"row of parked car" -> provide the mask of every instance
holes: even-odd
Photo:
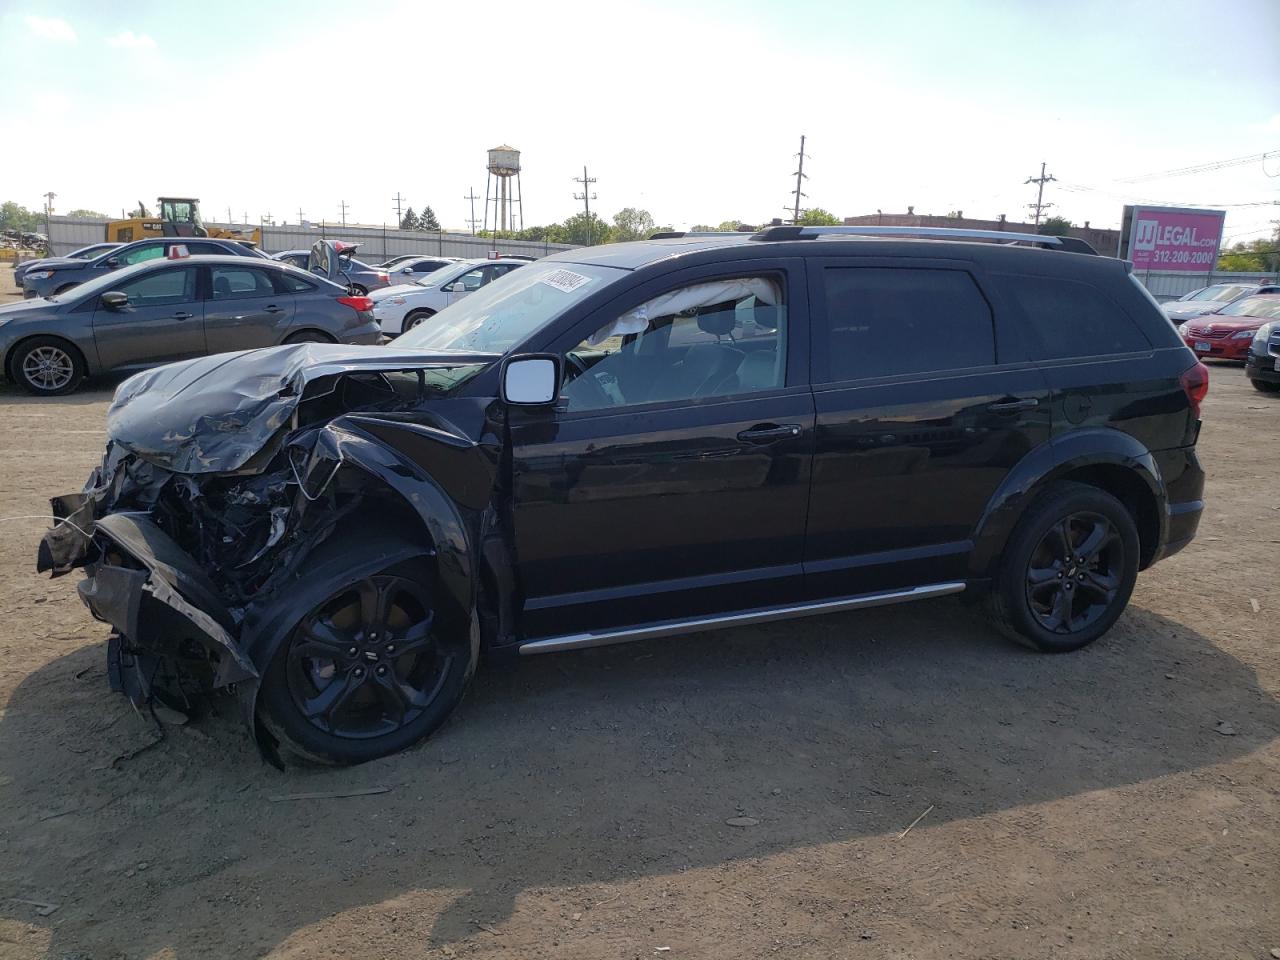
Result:
[[[1280,284],[1220,283],[1194,290],[1176,301],[1164,304],[1165,312],[1176,325],[1185,343],[1201,358],[1241,361],[1246,363],[1246,376],[1257,390],[1268,393],[1280,391]]]
[[[87,376],[130,371],[212,353],[300,342],[378,343],[426,320],[440,310],[527,261],[523,258],[465,260],[451,257],[404,256],[373,266],[354,258],[358,246],[322,239],[309,250],[289,250],[271,256],[248,243],[230,239],[167,237],[132,242],[93,244],[63,257],[29,261],[15,267],[15,278],[23,290],[24,302],[0,307],[0,371],[33,394],[51,396],[73,392]]]

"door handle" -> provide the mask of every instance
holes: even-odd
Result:
[[[1036,408],[1040,402],[1038,398],[1019,398],[994,402],[988,405],[987,410],[996,413],[1012,413],[1029,410]]]
[[[801,428],[799,424],[761,424],[752,428],[741,431],[736,435],[739,441],[747,443],[768,443],[783,439],[800,436]]]
[[[177,319],[187,319],[192,317],[192,313],[181,311],[174,313],[173,317]]]
[[[265,308],[265,312],[273,314],[277,313],[284,312],[283,308],[281,308],[276,305],[270,305]]]

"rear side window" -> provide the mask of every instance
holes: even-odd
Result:
[[[258,297],[271,297],[274,293],[274,288],[269,277],[265,271],[254,269],[219,265],[212,268],[212,295],[214,300],[240,299]]]
[[[1146,351],[1151,349],[1151,343],[1128,314],[1113,301],[1087,284],[1056,278],[1010,275],[1000,278],[1008,292],[1021,308],[1035,336],[1029,338],[1028,348],[1035,359],[1062,359]]]
[[[970,274],[960,269],[830,267],[824,270],[826,329],[814,330],[813,361],[815,381],[825,382],[939,371],[989,365],[996,363],[992,310]]]
[[[285,271],[272,271],[271,275],[280,293],[304,293],[315,289],[315,285],[302,278]]]

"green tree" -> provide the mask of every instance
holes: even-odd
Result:
[[[1271,238],[1261,238],[1246,242],[1237,242],[1221,252],[1217,266],[1217,270],[1237,272],[1273,272],[1280,271],[1280,222]]]
[[[1066,218],[1061,216],[1051,216],[1042,221],[1038,228],[1037,232],[1042,235],[1057,236],[1068,236],[1073,226],[1072,222]]]
[[[644,239],[651,235],[655,230],[654,220],[648,211],[632,207],[626,207],[613,216],[612,240],[616,242],[621,242]]]
[[[71,217],[88,218],[109,219],[108,215],[103,213],[83,208],[79,208],[68,213],[67,216]]]
[[[564,227],[556,224],[527,227],[517,232],[514,237],[515,239],[539,242],[552,242],[559,243],[564,242]]]
[[[408,207],[402,217],[399,228],[403,230],[416,230],[420,229],[420,221],[412,207]]]
[[[595,245],[611,242],[611,227],[595,213],[587,214],[583,212],[568,218],[564,221],[562,227],[565,239],[561,242],[583,245]]]
[[[43,222],[42,212],[32,211],[12,201],[5,201],[0,206],[0,229],[28,232],[36,232]]]
[[[436,215],[430,206],[426,206],[420,218],[418,230],[437,232],[441,230],[441,225]]]
[[[754,232],[755,228],[751,225],[740,220],[729,220],[722,222],[714,229],[721,232],[745,232],[750,231]]]
[[[797,223],[806,226],[829,226],[840,225],[841,220],[823,208],[812,208],[803,211]]]

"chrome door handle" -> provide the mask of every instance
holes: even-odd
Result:
[[[177,319],[187,319],[193,316],[192,314],[187,312],[179,311],[172,316]]]
[[[987,408],[990,412],[1001,413],[1011,413],[1034,409],[1039,405],[1039,398],[1022,398],[1004,401],[999,401],[989,404]]]
[[[265,312],[274,314],[277,313],[284,312],[284,308],[281,308],[276,305],[270,305],[265,308]]]

